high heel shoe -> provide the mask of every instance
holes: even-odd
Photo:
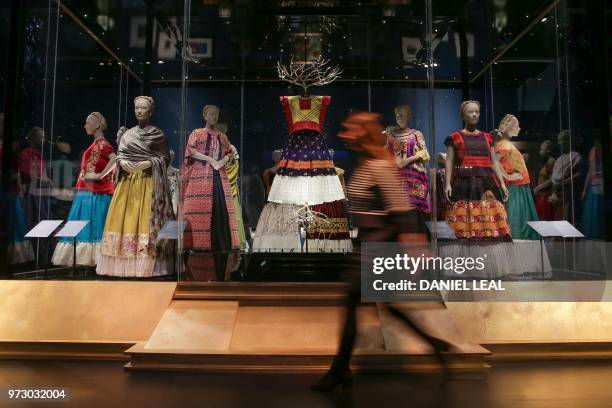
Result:
[[[331,391],[339,386],[346,387],[350,387],[352,384],[352,374],[349,369],[345,370],[338,371],[338,370],[331,369],[326,373],[315,383],[311,385],[310,389],[314,391]]]

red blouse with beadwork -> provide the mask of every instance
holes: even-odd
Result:
[[[114,194],[114,185],[112,181],[112,175],[110,174],[104,177],[100,180],[90,181],[84,179],[85,173],[100,173],[105,169],[110,159],[110,155],[114,153],[114,149],[105,138],[95,140],[84,153],[81,163],[80,173],[75,188],[79,190],[87,190],[97,194]]]

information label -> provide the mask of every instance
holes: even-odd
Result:
[[[50,236],[63,222],[62,220],[42,220],[24,236],[27,238],[46,238]]]
[[[55,234],[55,237],[69,238],[73,238],[77,236],[89,222],[88,220],[76,220],[74,221],[68,221],[62,228],[59,232]]]

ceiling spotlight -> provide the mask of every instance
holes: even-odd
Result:
[[[104,62],[100,62],[99,65],[102,66],[104,65]]]
[[[150,63],[150,61],[146,61],[146,64],[149,65]]]
[[[548,18],[549,17],[543,17],[541,20],[542,24],[543,23],[547,22]]]
[[[162,60],[158,60],[158,64],[164,64],[164,61]]]

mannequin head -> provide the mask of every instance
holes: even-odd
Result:
[[[479,121],[480,115],[480,102],[472,100],[462,102],[460,110],[462,118],[466,128],[470,127],[475,128]]]
[[[539,150],[539,154],[543,159],[547,159],[552,156],[553,142],[553,141],[549,139],[545,139],[541,144]]]
[[[98,112],[93,112],[88,115],[85,123],[84,128],[87,134],[91,136],[95,136],[100,133],[107,129],[107,124],[106,120],[102,114]]]
[[[274,163],[278,163],[281,159],[283,151],[283,149],[277,149],[272,152],[272,158],[274,162]]]
[[[135,116],[140,126],[141,125],[147,125],[151,117],[154,112],[155,107],[153,98],[146,96],[137,96],[134,100],[135,112]]]
[[[569,150],[570,134],[569,130],[563,130],[558,134],[557,139],[557,144],[559,145],[560,149],[560,150],[564,152]]]
[[[520,132],[520,128],[518,119],[513,115],[507,114],[501,120],[498,128],[504,138],[512,138],[517,136]]]
[[[65,142],[58,142],[55,144],[58,151],[62,156],[67,157],[71,152],[71,145]]]
[[[410,124],[412,117],[412,111],[410,105],[400,105],[395,107],[395,116],[397,125],[401,128],[406,128]]]
[[[440,152],[437,157],[438,161],[438,165],[442,168],[445,166],[447,155],[445,152]]]
[[[203,117],[207,127],[214,129],[218,122],[220,110],[218,106],[214,105],[206,105],[203,109]]]
[[[31,147],[33,147],[37,149],[41,149],[42,147],[44,136],[44,132],[42,128],[38,127],[31,128],[27,135],[27,139]]]

